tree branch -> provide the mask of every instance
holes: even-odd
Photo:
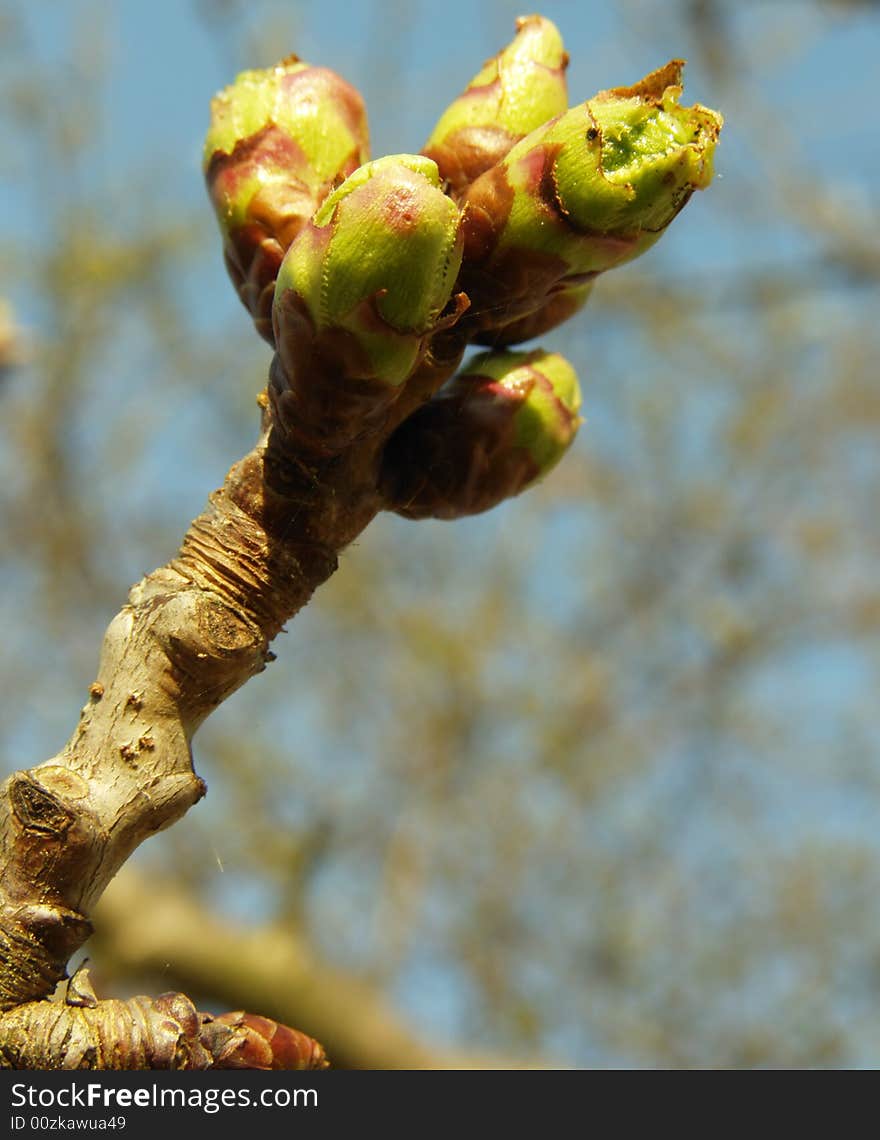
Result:
[[[508,66],[539,84],[502,108],[483,81],[432,137],[432,148],[462,176],[453,198],[436,162],[422,155],[396,155],[366,163],[366,122],[360,97],[330,73],[291,58],[264,72],[245,73],[215,100],[205,151],[207,177],[231,269],[259,329],[276,348],[263,405],[262,439],[232,470],[185,536],[178,556],[140,581],[106,632],[97,676],[73,737],[56,757],[10,776],[0,792],[0,1010],[16,1011],[0,1023],[0,1055],[9,1064],[34,1063],[30,1045],[43,1040],[42,1062],[106,1064],[107,1049],[83,1028],[115,1020],[133,1064],[173,1060],[178,1050],[144,1044],[145,1007],[42,1002],[65,975],[67,961],[91,933],[90,912],[110,881],[142,840],[179,819],[206,791],[192,767],[191,737],[209,713],[271,660],[270,642],[337,567],[337,557],[383,507],[416,517],[452,518],[485,510],[533,483],[557,463],[577,432],[580,395],[574,370],[555,353],[482,353],[445,396],[437,394],[459,366],[468,340],[506,346],[547,330],[582,305],[594,277],[652,245],[695,190],[708,184],[721,117],[703,107],[680,108],[681,61],[672,61],[633,87],[610,90],[563,114],[565,55],[554,25],[536,17],[520,22],[514,45],[497,59],[498,79]],[[607,177],[602,164],[604,130],[619,151],[621,131],[642,139],[645,116],[655,120],[651,146],[622,147],[627,163]],[[54,1018],[73,1034],[83,1029],[91,1043],[73,1058],[52,1053]],[[177,1025],[194,1066],[204,1042],[191,1006]],[[533,107],[542,74],[550,85]]]
[[[223,487],[211,496],[209,508],[192,523],[177,557],[132,587],[127,604],[107,628],[98,671],[76,731],[61,753],[40,766],[12,774],[0,793],[0,1010],[46,997],[65,974],[66,961],[91,933],[89,913],[111,878],[143,839],[178,820],[206,791],[193,769],[190,746],[195,729],[213,709],[270,661],[269,642],[337,567],[336,554],[364,528],[383,504],[376,486],[379,450],[397,420],[388,415],[385,426],[337,457],[309,460],[272,422],[272,410],[265,401],[265,431],[258,445],[229,471]],[[453,372],[462,352],[456,345],[445,364],[429,358],[395,410],[402,416],[423,398],[421,380],[435,386]]]

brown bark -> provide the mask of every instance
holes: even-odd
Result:
[[[323,1048],[309,1036],[265,1018],[240,1012],[215,1017],[198,1012],[188,997],[181,993],[164,993],[155,999],[142,996],[124,1000],[97,1001],[86,970],[82,969],[69,982],[64,1001],[24,1003],[0,1015],[0,1067],[15,1069],[100,1069],[121,1070],[154,1069],[192,1070],[245,1068],[298,1070],[327,1068],[327,1060]]]
[[[176,557],[138,582],[105,634],[99,667],[75,733],[61,752],[41,765],[13,773],[0,794],[0,1011],[46,998],[65,975],[68,959],[91,933],[91,910],[118,869],[145,838],[179,819],[206,791],[193,769],[190,745],[195,730],[213,709],[271,660],[270,641],[336,568],[338,552],[356,537],[384,504],[376,484],[380,451],[391,429],[451,375],[462,353],[454,343],[440,361],[429,356],[379,426],[341,454],[326,459],[305,453],[274,421],[272,407],[264,397],[264,432],[256,448],[231,468],[222,487],[210,496],[208,509],[193,522]]]

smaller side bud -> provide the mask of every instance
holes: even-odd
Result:
[[[454,194],[461,194],[472,181],[504,157],[516,142],[546,121],[564,112],[568,106],[565,73],[569,61],[558,28],[550,21],[536,14],[517,19],[514,40],[484,65],[465,90],[444,112],[427,142],[423,153],[434,160]]]
[[[695,191],[710,184],[714,150],[722,124],[722,116],[702,106],[680,107],[682,62],[673,61],[632,87],[603,92],[528,135],[502,161],[471,184],[463,200],[465,251],[461,285],[473,303],[469,322],[486,341],[511,343],[513,336],[491,337],[491,333],[539,312],[557,293],[582,290],[598,274],[638,256],[655,243]],[[547,330],[549,317],[536,316],[523,327]]]
[[[353,172],[368,158],[368,127],[363,101],[358,91],[330,69],[311,66],[292,56],[271,69],[245,71],[211,102],[211,122],[204,144],[204,168],[208,188],[224,240],[224,253],[228,271],[259,332],[272,343],[271,308],[277,270],[291,241],[336,182]]]
[[[441,188],[436,164],[422,156],[400,155],[386,157],[364,165],[332,193],[293,242],[278,273],[273,315],[277,351],[270,373],[270,394],[280,424],[317,450],[332,454],[371,428],[398,396],[423,357],[433,334],[455,322],[467,301],[462,297],[449,302],[461,262],[460,213]]]
[[[389,509],[410,519],[430,517],[450,519],[483,512],[534,484],[557,464],[571,444],[581,422],[578,415],[581,399],[576,373],[560,354],[539,351],[486,353],[474,357],[463,372],[401,425],[388,441],[383,456],[379,483]]]
[[[263,1016],[238,1011],[214,1017],[202,1015],[202,1038],[214,1058],[211,1068],[218,1069],[283,1070],[289,1071],[326,1069],[329,1063],[322,1046],[306,1034]]]

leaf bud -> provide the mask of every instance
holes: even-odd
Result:
[[[517,33],[512,42],[484,64],[465,90],[444,112],[422,152],[436,161],[442,178],[447,180],[453,193],[458,195],[477,177],[496,163],[526,134],[563,112],[568,106],[565,75],[568,59],[558,30],[552,22],[538,15],[520,17],[516,23]]]
[[[541,309],[559,291],[580,290],[601,273],[637,256],[655,243],[695,190],[704,188],[711,181],[713,153],[723,121],[719,114],[701,106],[680,107],[682,62],[674,60],[632,87],[605,91],[532,132],[468,188],[463,200],[464,262],[461,283],[473,306],[468,319],[490,342],[510,343],[514,337],[491,334]],[[544,332],[551,324],[539,319],[536,323]]]
[[[572,443],[579,426],[580,392],[575,371],[561,355],[538,350],[531,352],[480,353],[443,389],[405,421],[390,438],[383,454],[380,483],[388,508],[408,518],[431,517],[449,519],[482,512],[515,495],[542,478],[557,464]]]
[[[242,72],[233,83],[211,101],[211,122],[204,144],[204,167],[208,188],[224,240],[224,255],[230,276],[261,334],[272,343],[271,309],[275,280],[283,255],[298,232],[333,186],[360,166],[368,158],[368,127],[362,96],[335,72],[305,63],[292,56],[272,68]]]
[[[466,301],[451,297],[461,261],[460,212],[441,188],[436,163],[422,156],[396,155],[364,164],[330,195],[293,242],[281,266],[277,280],[273,318],[277,350],[269,388],[285,426],[311,437],[325,450],[338,450],[371,426],[397,396],[422,359],[433,334],[455,322]]]

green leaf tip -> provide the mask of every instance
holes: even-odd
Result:
[[[632,227],[649,232],[661,232],[672,220],[695,190],[706,188],[712,180],[714,152],[724,120],[720,114],[701,105],[681,106],[683,61],[673,60],[634,86],[602,92],[585,105],[591,123],[586,135],[594,134],[598,160],[597,174],[618,193],[593,213],[587,196],[579,192],[575,167],[563,161],[557,167],[561,185],[560,192],[577,224],[607,229]]]
[[[701,106],[680,106],[682,61],[673,61],[632,87],[603,92],[526,137],[510,153],[505,161],[515,195],[507,241],[521,240],[518,228],[527,230],[533,245],[548,252],[568,251],[575,271],[602,270],[607,251],[594,250],[572,239],[572,230],[638,243],[631,256],[646,246],[639,239],[653,240],[675,217],[695,189],[703,189],[711,180],[713,155],[723,120],[719,114]],[[545,214],[555,215],[566,226],[547,229],[540,222]]]

